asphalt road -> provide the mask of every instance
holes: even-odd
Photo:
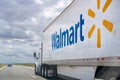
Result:
[[[41,77],[34,74],[34,70],[26,67],[20,66],[13,66],[11,67],[6,67],[2,69],[0,69],[0,80],[47,80],[45,79],[44,79]]]

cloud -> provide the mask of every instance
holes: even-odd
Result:
[[[72,1],[68,0],[64,1],[65,0],[59,0],[61,1],[57,2],[57,4],[53,5],[50,6],[45,9],[44,9],[43,13],[45,17],[49,18],[53,18],[58,15],[60,14],[60,13],[63,9],[64,7],[65,9],[66,4],[68,4]]]
[[[38,52],[39,50],[39,46],[41,42],[42,34],[43,29],[47,27],[48,23],[49,25],[51,21],[62,12],[62,10],[73,0],[10,0],[12,1],[6,0],[1,0],[0,3],[0,40],[0,57],[1,57],[0,61],[3,62],[10,62],[8,61],[14,62],[18,60],[18,62],[34,62],[32,56],[33,52]]]
[[[23,20],[30,17],[31,16],[36,15],[39,9],[40,9],[39,6],[36,5],[33,1],[34,0],[24,0],[26,1],[22,0],[11,0],[13,1],[5,0],[1,0],[0,8],[1,12],[0,15],[1,13],[0,17],[6,20],[7,21],[20,20],[18,21]],[[3,6],[1,8],[1,5],[5,5]]]
[[[10,26],[8,22],[0,19],[0,26],[1,24],[0,29],[0,39],[14,39],[14,38],[18,39],[16,38],[21,39],[26,39],[27,38],[28,40],[29,37],[24,31],[19,28],[15,27],[12,27],[11,24]]]
[[[0,38],[5,39],[29,39],[30,37],[23,31],[18,28],[11,28],[7,29],[9,28],[4,28],[4,29],[0,31]]]
[[[43,0],[35,0],[35,3],[38,4],[43,4]]]

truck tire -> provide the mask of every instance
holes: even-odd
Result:
[[[41,76],[45,77],[45,66],[44,65],[40,66],[42,67],[41,71],[42,69],[41,73]]]
[[[43,76],[44,72],[43,66],[41,66],[41,76]]]
[[[36,66],[35,64],[35,71],[34,69],[35,75],[37,75]]]
[[[46,65],[45,67],[45,78],[49,77],[48,76],[48,70]]]
[[[102,71],[98,71],[101,72],[97,74],[100,74],[95,78],[106,80],[120,80],[120,67],[102,67],[104,68],[100,70]]]
[[[54,69],[55,73],[55,77],[58,77],[57,72],[57,66],[55,64],[54,68],[55,67]]]
[[[42,76],[42,66],[40,66],[40,76]]]
[[[35,71],[35,75],[37,75],[36,69]]]
[[[115,68],[111,68],[107,70],[106,75],[104,79],[105,80],[120,80],[119,76],[120,78],[120,67],[119,69]]]

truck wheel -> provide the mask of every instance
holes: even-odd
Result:
[[[45,76],[45,66],[42,66],[42,72],[41,74],[44,78]]]
[[[48,76],[48,70],[46,65],[45,70],[45,78],[49,77]]]
[[[120,67],[108,67],[106,68],[105,68],[101,71],[99,72],[101,72],[99,76],[95,77],[99,79],[110,80],[120,80]],[[99,74],[99,73],[98,72],[98,74]]]
[[[118,79],[120,75],[120,72],[114,71],[112,70],[111,72],[109,69],[109,73],[108,71],[104,79],[105,80],[120,80]]]
[[[42,65],[41,70],[41,76],[45,75],[44,74],[44,70]]]
[[[35,70],[35,75],[37,75],[37,72]]]
[[[36,67],[35,65],[35,71],[34,69],[36,76],[37,74]]]
[[[40,74],[42,77],[42,66],[40,66]]]
[[[57,66],[53,66],[56,67],[54,69],[55,73],[55,77],[59,76],[57,74]]]

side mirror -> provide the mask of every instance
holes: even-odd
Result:
[[[33,57],[36,59],[38,59],[36,52],[34,52]]]
[[[33,56],[35,59],[36,55],[36,52],[34,52]]]

